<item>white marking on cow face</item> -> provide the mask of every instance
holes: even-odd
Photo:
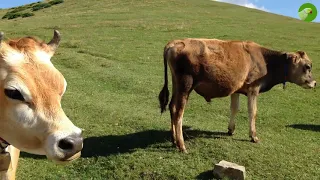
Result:
[[[52,65],[51,60],[50,62],[51,57],[52,56],[48,53],[42,50],[38,50],[34,53],[36,57],[36,58],[43,63],[45,63],[51,65]]]
[[[5,78],[6,78],[7,74],[8,74],[7,71],[5,68],[2,68],[0,67],[0,81],[4,81]],[[0,65],[1,66],[1,65]]]
[[[5,61],[10,65],[15,65],[23,63],[23,62],[25,59],[24,54],[21,53],[14,50],[9,50],[6,54],[4,58]]]

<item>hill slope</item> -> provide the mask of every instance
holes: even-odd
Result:
[[[48,41],[51,37],[53,28],[58,28],[62,34],[62,43],[52,60],[55,65],[65,76],[68,82],[68,88],[63,101],[63,108],[76,125],[85,129],[84,134],[87,138],[84,145],[83,158],[67,166],[54,165],[41,157],[24,154],[19,164],[18,179],[198,179],[212,178],[210,172],[214,164],[223,159],[246,166],[248,179],[316,179],[319,175],[319,92],[308,91],[289,83],[287,90],[283,91],[279,85],[269,92],[260,96],[258,102],[258,115],[257,126],[258,136],[263,141],[259,144],[249,143],[246,97],[241,96],[241,109],[237,116],[237,133],[232,137],[223,136],[220,132],[226,132],[229,114],[229,98],[214,99],[209,106],[200,96],[193,92],[186,108],[183,125],[191,127],[185,131],[186,145],[190,154],[184,155],[176,152],[169,142],[169,111],[160,116],[157,99],[158,94],[163,84],[163,69],[162,50],[167,41],[178,38],[193,37],[247,40],[251,40],[270,48],[289,51],[304,50],[313,60],[313,75],[318,80],[320,74],[319,49],[320,39],[318,35],[320,24],[309,23],[252,9],[221,3],[202,0],[164,0],[154,1],[110,0],[106,1],[94,0],[67,0],[63,3],[47,9],[37,11],[35,16],[29,18],[0,21],[1,29],[9,39],[32,34]],[[0,16],[6,13],[1,9]]]

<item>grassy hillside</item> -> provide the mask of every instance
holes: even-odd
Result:
[[[241,96],[241,109],[237,116],[236,133],[232,138],[220,132],[226,132],[229,118],[229,98],[214,99],[209,105],[202,97],[193,92],[188,103],[184,118],[186,145],[190,154],[181,154],[171,147],[169,135],[169,111],[160,116],[157,98],[163,84],[163,68],[162,51],[165,44],[170,40],[179,38],[194,37],[247,40],[251,40],[270,48],[287,51],[304,50],[313,59],[313,77],[319,81],[320,73],[319,34],[320,24],[308,23],[290,18],[232,5],[204,0],[146,0],[142,1],[122,0],[67,0],[63,3],[44,10],[37,11],[35,16],[29,18],[9,20],[0,20],[0,26],[7,38],[11,38],[29,35],[35,35],[48,41],[52,36],[53,29],[58,28],[62,34],[62,43],[52,60],[55,65],[64,75],[68,83],[68,87],[62,103],[66,112],[76,125],[85,129],[84,133],[85,139],[83,157],[71,165],[65,166],[56,165],[41,157],[22,154],[16,179],[174,179],[205,179],[212,178],[210,171],[214,164],[223,159],[246,166],[248,179],[318,179],[320,175],[320,150],[319,91],[305,90],[292,84],[284,91],[280,85],[259,97],[257,127],[258,136],[261,140],[260,144],[249,143],[246,97]],[[7,12],[1,9],[0,17]]]

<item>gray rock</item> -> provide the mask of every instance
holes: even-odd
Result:
[[[217,164],[215,164],[213,172],[214,177],[218,179],[225,179],[240,180],[244,180],[245,178],[245,167],[240,165],[222,160]]]

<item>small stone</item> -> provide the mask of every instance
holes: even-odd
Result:
[[[245,167],[240,165],[222,160],[217,164],[215,164],[213,172],[214,177],[218,179],[223,179],[225,178],[235,180],[244,180],[245,178]]]

